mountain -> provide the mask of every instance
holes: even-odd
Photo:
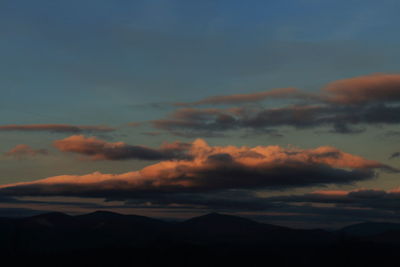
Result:
[[[124,215],[116,213],[105,211],[97,211],[92,213],[81,215],[74,217],[81,223],[81,227],[95,229],[99,229],[103,230],[108,229],[112,229],[120,231],[123,230],[128,230],[134,226],[137,229],[144,230],[144,228],[149,229],[156,230],[153,228],[159,228],[166,227],[170,224],[163,221],[143,216],[133,215]]]
[[[400,224],[396,223],[376,222],[365,222],[367,223],[362,223],[348,226],[340,230],[340,233],[344,234],[350,237],[356,238],[362,242],[366,242],[375,244],[400,245]]]
[[[267,224],[259,223],[245,218],[229,215],[225,215],[216,213],[212,213],[202,216],[193,218],[183,222],[178,225],[178,233],[181,240],[204,243],[251,243],[270,242],[273,237],[275,236],[278,231],[290,231],[290,229],[283,227]]]
[[[400,224],[395,223],[373,222],[366,222],[348,226],[340,230],[340,232],[350,235],[355,236],[361,237],[370,236],[381,234],[382,234],[389,231],[400,231]]]
[[[269,231],[276,230],[289,229],[289,228],[267,224],[259,223],[249,219],[236,216],[222,214],[216,213],[211,213],[205,215],[193,218],[190,219],[181,223],[181,226],[199,229],[205,229],[208,231],[220,231],[224,232],[237,231],[246,231],[269,230]]]
[[[50,212],[52,213],[47,213],[17,220],[18,225],[21,227],[32,228],[32,229],[37,228],[49,228],[68,229],[76,225],[76,221],[75,217],[59,212]]]
[[[81,231],[83,231],[82,235],[89,244],[94,241],[96,241],[97,246],[123,246],[127,247],[148,244],[154,242],[161,236],[168,232],[171,226],[169,223],[159,220],[143,216],[133,215],[125,215],[104,211],[96,211],[96,212],[75,217],[79,222]]]
[[[212,213],[182,221],[172,223],[143,216],[118,214],[106,211],[99,211],[76,216],[59,213],[50,213],[24,218],[0,218],[0,255],[3,259],[12,259],[13,266],[26,265],[39,261],[42,266],[161,266],[258,266],[261,261],[273,266],[344,266],[343,261],[352,266],[371,264],[382,266],[397,258],[397,252],[400,247],[400,224],[380,223],[365,223],[348,226],[337,232],[333,232],[317,229],[307,230],[290,228],[257,222],[249,219],[225,214]]]
[[[285,244],[323,242],[330,242],[332,238],[329,232],[321,230],[297,230],[275,225],[261,223],[248,219],[236,216],[213,213],[197,217],[178,223],[171,223],[143,216],[133,215],[125,215],[104,211],[98,211],[88,214],[73,216],[61,213],[50,213],[19,219],[4,219],[3,227],[0,220],[1,228],[6,229],[7,235],[3,235],[3,245],[5,241],[15,244],[16,249],[50,251],[86,248],[113,247],[123,247],[142,246],[152,244],[156,242],[172,242],[176,244],[186,243],[197,244],[228,244],[232,245],[255,244]]]
[[[12,241],[15,237],[15,228],[16,228],[15,224],[13,220],[8,218],[0,218],[0,251],[8,251],[12,245]]]
[[[187,231],[198,232],[212,234],[221,234],[225,235],[234,234],[259,234],[262,232],[281,230],[288,230],[289,228],[267,224],[260,223],[244,218],[230,215],[226,215],[215,213],[209,214],[187,220],[180,224],[181,228]]]

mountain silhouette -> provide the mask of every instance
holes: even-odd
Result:
[[[76,221],[75,217],[59,212],[49,212],[51,213],[47,213],[26,218],[24,218],[20,220],[18,220],[19,225],[30,228],[28,227],[36,228],[34,227],[41,228],[69,228],[75,225]]]
[[[179,229],[178,232],[181,239],[190,240],[194,242],[209,243],[248,243],[271,242],[271,239],[275,238],[278,232],[284,233],[284,231],[291,232],[289,228],[256,222],[252,220],[240,217],[215,213],[211,213],[202,216],[193,218],[183,222],[178,225]]]
[[[382,266],[396,256],[400,245],[400,224],[386,223],[364,223],[352,225],[337,231],[295,229],[257,222],[246,218],[216,213],[212,213],[179,222],[170,222],[138,215],[126,215],[105,211],[97,211],[89,214],[71,216],[63,213],[55,212],[24,218],[0,218],[0,255],[5,259],[11,259],[16,267],[16,262],[27,265],[37,261],[43,266],[62,266],[131,266],[135,265],[146,266],[258,266],[259,261],[268,259],[268,263],[274,266],[344,266],[343,261],[350,264],[367,264],[376,261],[376,266]]]
[[[221,231],[226,231],[228,232],[232,230],[235,231],[247,231],[268,230],[268,231],[284,229],[289,229],[284,227],[267,224],[259,223],[249,219],[236,216],[222,214],[216,213],[211,213],[205,215],[193,218],[186,221],[181,224],[182,226],[195,228],[200,229],[204,228],[208,230]]]
[[[366,223],[361,223],[353,225],[348,226],[341,229],[341,232],[354,236],[371,236],[375,235],[382,234],[389,231],[400,231],[400,224],[395,223],[377,222],[364,222]]]

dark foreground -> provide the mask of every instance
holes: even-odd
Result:
[[[397,266],[398,256],[400,252],[400,224],[380,223],[367,223],[350,226],[335,232],[320,230],[301,230],[259,223],[238,217],[216,214],[210,214],[178,223],[170,223],[142,216],[124,215],[106,212],[97,212],[79,216],[70,216],[60,213],[52,213],[21,219],[0,219],[0,250],[1,262],[6,266],[160,266],[363,266]]]

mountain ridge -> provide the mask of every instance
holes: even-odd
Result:
[[[366,254],[378,263],[385,254],[387,262],[397,257],[397,252],[400,247],[400,232],[391,228],[376,235],[360,236],[352,235],[351,231],[329,231],[318,229],[295,229],[263,223],[237,216],[217,213],[207,214],[179,222],[169,222],[144,216],[120,214],[106,211],[99,211],[91,213],[73,216],[61,213],[47,213],[29,217],[0,219],[0,255],[15,262],[19,260],[26,265],[33,261],[42,262],[47,259],[45,266],[54,266],[55,260],[58,266],[119,266],[159,266],[163,265],[170,266],[258,266],[258,261],[267,260],[277,266],[335,266],[350,259],[354,267]],[[357,232],[357,227],[363,227],[363,224],[355,224],[351,230]],[[337,255],[327,264],[325,258]],[[365,258],[364,263],[369,263],[371,258]],[[249,264],[249,259],[254,265]]]

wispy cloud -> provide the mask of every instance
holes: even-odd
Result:
[[[39,155],[46,155],[49,153],[47,149],[34,149],[30,146],[25,144],[19,144],[5,153],[5,156],[12,157],[14,157],[20,159],[27,157],[31,157]]]
[[[93,137],[86,137],[83,135],[74,135],[63,139],[54,141],[54,146],[59,150],[63,152],[70,152],[86,156],[93,160],[124,160],[128,159],[151,160],[159,160],[180,159],[189,157],[185,152],[190,148],[190,144],[178,142],[172,143],[170,144],[166,143],[158,149],[153,149],[148,147],[142,146],[129,145],[123,142],[109,142]]]
[[[295,88],[281,88],[260,92],[251,93],[247,94],[243,94],[225,95],[208,97],[204,99],[198,101],[190,102],[185,102],[175,103],[176,106],[195,106],[202,105],[229,104],[233,104],[252,103],[262,101],[267,99],[288,98],[293,98],[299,91]]]
[[[12,124],[10,125],[0,125],[0,131],[11,131],[34,132],[42,132],[65,133],[85,133],[83,132],[89,133],[96,132],[100,133],[109,132],[115,131],[116,129],[108,126],[104,126],[100,125],[96,126],[80,125],[56,124],[38,124],[20,125]]]
[[[185,106],[205,104],[219,105],[220,104],[259,101],[269,96],[278,97],[283,97],[287,99],[302,99],[303,103],[294,104],[271,108],[258,106],[254,107],[243,106],[230,108],[215,107],[209,108],[187,107],[177,109],[165,118],[152,121],[152,125],[158,129],[167,131],[172,134],[182,136],[220,136],[231,130],[249,129],[257,132],[266,132],[284,126],[290,126],[298,129],[324,127],[332,127],[331,132],[347,134],[348,133],[359,133],[366,129],[362,126],[373,125],[392,125],[400,123],[400,74],[376,74],[335,81],[325,86],[319,93],[307,94],[294,90],[262,92],[254,94],[232,95],[213,97],[190,103]]]

